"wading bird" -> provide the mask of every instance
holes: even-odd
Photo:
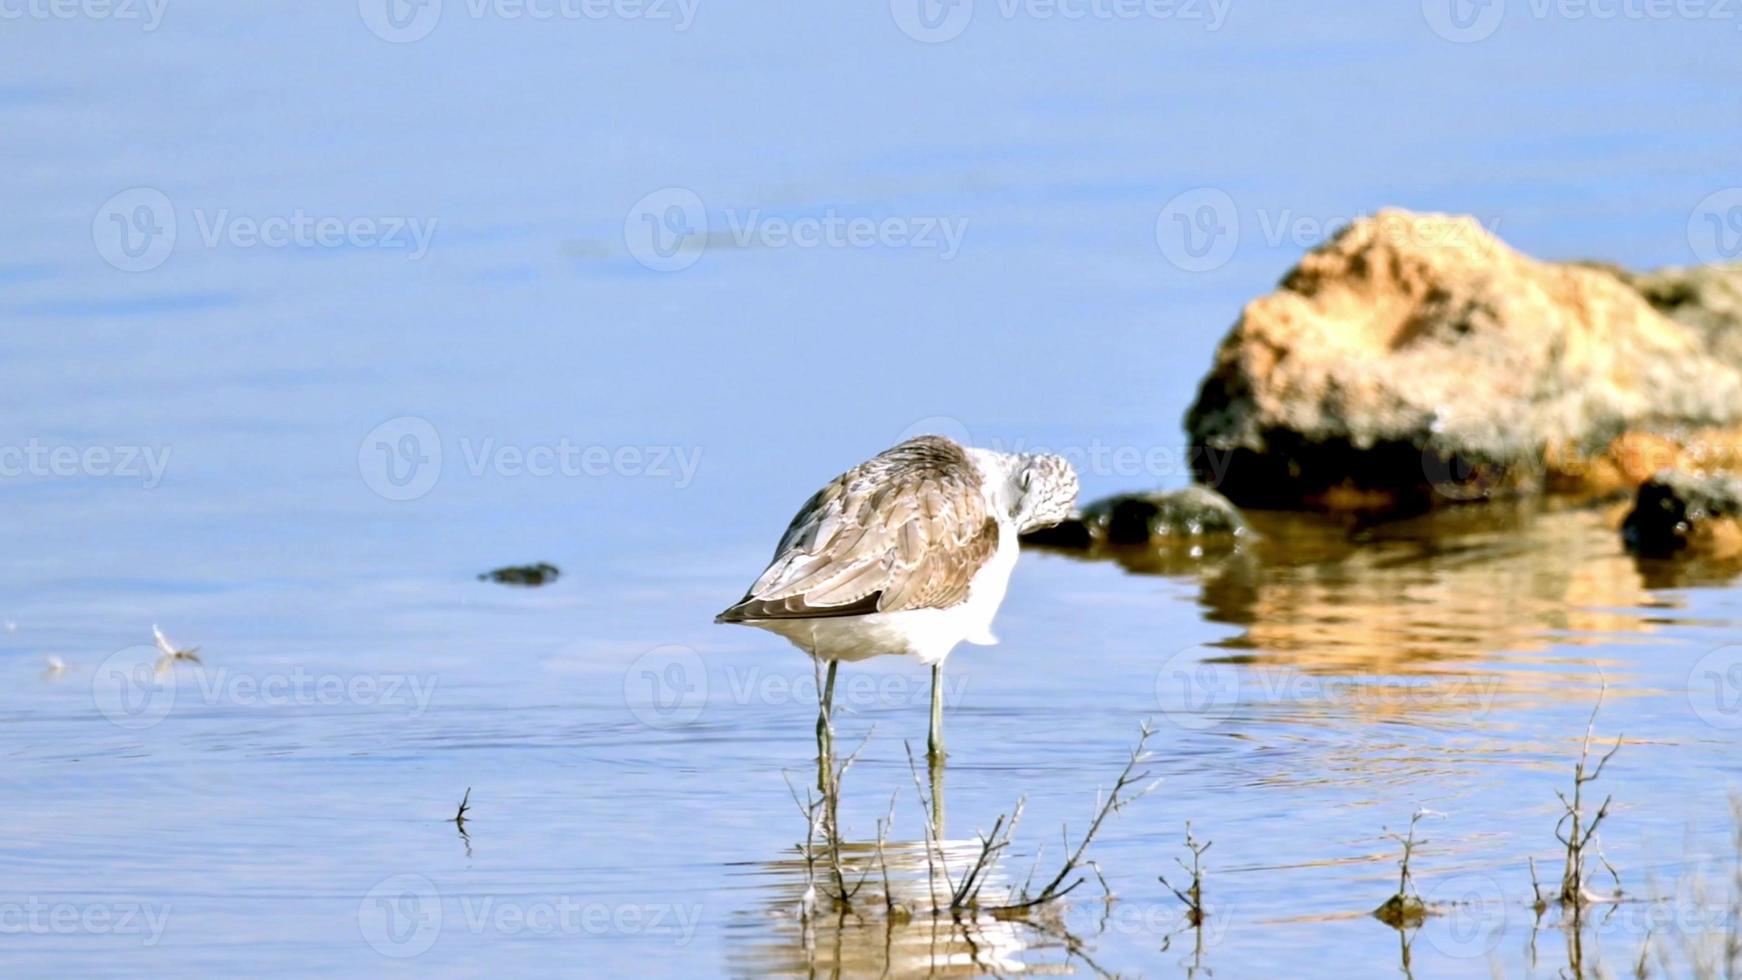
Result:
[[[775,632],[826,665],[817,731],[820,753],[825,753],[837,663],[887,654],[909,655],[932,668],[929,753],[935,760],[943,757],[941,679],[942,663],[958,643],[995,644],[991,626],[1017,558],[1019,533],[1061,522],[1074,512],[1079,480],[1063,457],[1041,454],[1014,455],[961,446],[943,437],[923,436],[899,444],[835,478],[803,504],[782,538],[769,565],[740,601],[716,616],[716,623],[746,624]]]

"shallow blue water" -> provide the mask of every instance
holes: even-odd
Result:
[[[802,825],[781,775],[811,766],[809,667],[769,637],[709,624],[755,573],[798,502],[837,471],[922,427],[992,445],[1076,452],[1088,494],[1186,482],[1179,419],[1225,328],[1327,229],[1384,205],[1469,212],[1527,253],[1652,265],[1700,261],[1701,202],[1735,183],[1738,24],[1722,19],[1601,18],[1513,3],[1486,39],[1450,43],[1419,5],[1232,3],[1215,29],[1201,16],[1069,19],[983,1],[957,37],[922,44],[888,7],[698,6],[687,29],[642,15],[542,19],[450,0],[427,37],[392,44],[352,5],[185,3],[164,6],[161,21],[25,14],[0,21],[0,323],[0,528],[0,780],[13,830],[0,845],[0,957],[7,973],[744,973],[862,968],[887,940],[880,927],[824,929],[808,948],[794,915]],[[1733,712],[1695,709],[1709,668],[1724,696],[1742,602],[1717,582],[1651,588],[1597,514],[1552,514],[1413,531],[1354,550],[1281,526],[1255,565],[1156,578],[1040,554],[1019,567],[994,649],[966,649],[950,662],[948,829],[963,840],[1027,795],[1017,868],[1066,823],[1077,833],[1148,716],[1160,790],[1111,821],[1094,853],[1119,899],[1106,918],[1093,880],[1065,916],[1080,953],[1029,929],[987,930],[1000,958],[975,965],[927,938],[900,971],[1012,972],[1014,963],[1167,975],[1192,964],[1170,881],[1186,820],[1213,844],[1203,965],[1222,974],[1388,975],[1399,967],[1399,936],[1366,916],[1395,882],[1393,831],[1430,806],[1417,876],[1426,894],[1495,894],[1471,939],[1432,922],[1409,948],[1418,976],[1529,973],[1529,857],[1553,858],[1553,819],[1602,672],[1611,687],[1598,732],[1628,737],[1605,777],[1617,800],[1603,840],[1631,895],[1660,893],[1734,855],[1726,797],[1739,781]],[[927,691],[918,666],[870,664],[841,717],[844,741],[876,728],[847,784],[844,829],[864,841],[900,790],[893,842],[921,836],[901,741],[922,739]],[[1202,264],[1168,238],[1171,200],[1205,188],[1226,193],[1234,219]],[[635,246],[672,203],[706,245],[676,272]],[[778,229],[857,220],[896,229],[867,244],[794,246]],[[1209,715],[1164,711],[1180,668],[1239,692]],[[162,682],[137,673],[154,623],[201,654]],[[1603,963],[1624,971],[1651,928],[1634,904],[1609,921]],[[487,567],[539,559],[562,566],[556,585],[516,591],[474,580]],[[258,230],[301,218],[311,237],[274,248]],[[1552,921],[1537,941],[1544,976],[1566,956]],[[446,821],[470,786],[469,844]],[[140,187],[168,201],[136,223]]]

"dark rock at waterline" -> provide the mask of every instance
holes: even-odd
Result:
[[[477,579],[508,585],[531,587],[541,586],[554,581],[560,576],[560,570],[552,564],[541,562],[537,564],[501,567],[479,575]]]
[[[1023,533],[1020,537],[1021,544],[1068,550],[1086,550],[1094,546],[1094,538],[1081,517],[1074,517],[1055,525]]]
[[[1171,545],[1200,546],[1215,538],[1232,545],[1239,537],[1252,535],[1251,529],[1231,502],[1213,490],[1196,486],[1177,491],[1127,494],[1102,499],[1083,508],[1081,515],[1054,527],[1023,535],[1023,543],[1073,550],[1087,550],[1100,545],[1161,547]]]
[[[1497,495],[1546,491],[1596,496],[1636,487],[1662,466],[1742,468],[1742,346],[1734,310],[1741,269],[1671,270],[1639,277],[1592,265],[1540,262],[1514,251],[1470,218],[1389,210],[1356,222],[1302,259],[1276,292],[1250,303],[1220,348],[1185,422],[1194,443],[1231,455],[1217,487],[1242,506],[1339,510],[1414,510]]]
[[[1152,545],[1221,536],[1230,538],[1250,533],[1250,529],[1235,506],[1218,492],[1202,487],[1194,486],[1175,492],[1119,495],[1099,501],[1084,509],[1082,520],[1096,539],[1115,545]]]
[[[1694,474],[1665,470],[1640,486],[1633,509],[1627,515],[1622,526],[1623,540],[1629,550],[1644,557],[1661,558],[1686,555],[1727,560],[1742,557],[1742,478],[1726,474]]]

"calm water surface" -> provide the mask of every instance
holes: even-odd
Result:
[[[0,22],[0,448],[79,451],[68,475],[47,456],[0,479],[0,784],[11,830],[0,843],[0,969],[9,975],[252,973],[298,975],[1012,973],[1381,976],[1554,976],[1568,953],[1552,912],[1533,941],[1528,858],[1554,866],[1557,801],[1601,683],[1609,685],[1598,736],[1625,739],[1600,785],[1615,798],[1601,841],[1630,895],[1662,897],[1711,932],[1694,881],[1721,903],[1736,850],[1727,797],[1742,783],[1737,644],[1742,596],[1722,575],[1638,566],[1621,552],[1607,513],[1485,511],[1363,531],[1258,514],[1263,542],[1237,555],[1090,562],[1037,552],[1019,566],[993,648],[964,648],[949,662],[946,850],[956,862],[1021,797],[1027,809],[1000,886],[1058,859],[1150,718],[1156,792],[1111,820],[1092,851],[1115,902],[1092,879],[1052,918],[957,931],[922,920],[801,922],[803,822],[787,791],[814,775],[809,665],[765,634],[710,625],[758,569],[798,502],[836,472],[923,426],[991,445],[1078,451],[1088,495],[1185,481],[1178,418],[1241,303],[1268,290],[1321,228],[1387,204],[1471,212],[1530,253],[1644,265],[1693,262],[1688,221],[1700,200],[1736,181],[1735,23],[1563,17],[1516,8],[1488,40],[1456,45],[1435,36],[1418,5],[1233,3],[1218,29],[1180,19],[1069,21],[984,7],[954,41],[924,45],[900,33],[885,4],[840,12],[797,3],[699,9],[687,31],[637,17],[534,20],[452,2],[427,38],[397,45],[373,35],[353,5],[188,3],[170,3],[160,24],[28,16]],[[899,888],[923,888],[922,819],[902,745],[925,737],[926,672],[897,661],[847,669],[838,720],[843,744],[868,736],[840,813],[857,870],[896,794],[886,854]],[[966,222],[959,250],[736,244],[730,229],[756,216]],[[713,234],[699,262],[676,273],[646,269],[624,244],[637,200],[671,187],[695,193]],[[1208,186],[1229,194],[1241,226],[1229,260],[1205,272],[1171,265],[1156,242],[1157,215],[1175,195]],[[427,250],[251,244],[233,222],[297,216],[434,223]],[[162,192],[177,222],[168,259],[140,273],[105,262],[105,201],[136,187]],[[1477,910],[1401,935],[1366,915],[1395,885],[1396,832],[1423,806],[1420,890]],[[1686,937],[1635,902],[1587,931],[1583,957],[1625,974],[1650,931],[1678,950]],[[1170,892],[1187,822],[1207,841],[1209,923],[1193,934]],[[487,567],[541,559],[562,566],[558,583],[529,591],[476,581]],[[151,676],[151,624],[202,657]],[[129,474],[84,452],[148,451]],[[470,787],[465,835],[449,820]]]

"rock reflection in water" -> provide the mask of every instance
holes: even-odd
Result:
[[[1112,561],[1135,573],[1196,577],[1202,584],[1199,600],[1208,621],[1240,627],[1241,632],[1204,650],[1202,660],[1243,665],[1260,681],[1281,685],[1280,675],[1348,678],[1341,688],[1359,696],[1366,714],[1441,710],[1465,713],[1497,696],[1589,697],[1588,684],[1566,684],[1568,659],[1551,648],[1607,644],[1655,630],[1648,610],[1676,601],[1651,589],[1710,577],[1646,567],[1623,550],[1610,513],[1519,503],[1448,508],[1416,518],[1362,527],[1316,515],[1257,511],[1246,514],[1258,537],[1231,547],[1099,548],[1085,557]],[[1590,665],[1622,670],[1611,656]]]
[[[1443,663],[1490,657],[1499,653],[1541,651],[1555,644],[1579,644],[1586,635],[1639,633],[1648,629],[1634,610],[1651,601],[1644,580],[1600,512],[1581,510],[1541,511],[1496,505],[1452,509],[1415,519],[1354,531],[1308,515],[1252,514],[1264,537],[1257,544],[1259,561],[1228,566],[1206,579],[1201,600],[1210,620],[1244,627],[1245,633],[1224,643],[1259,660],[1312,670],[1431,671]]]

